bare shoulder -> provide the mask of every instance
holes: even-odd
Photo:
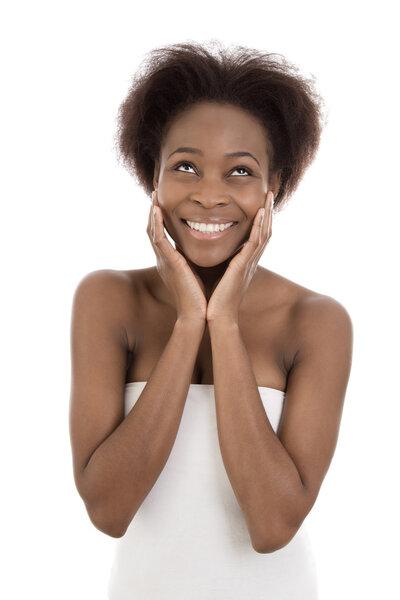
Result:
[[[74,300],[79,296],[82,300],[86,298],[92,302],[101,302],[109,304],[117,308],[123,309],[126,302],[128,302],[129,306],[135,295],[135,280],[134,272],[110,269],[100,269],[88,273],[79,281],[74,294]]]
[[[293,319],[298,328],[300,328],[303,334],[313,334],[317,335],[323,332],[328,333],[332,336],[340,337],[352,335],[353,330],[353,326],[351,318],[347,310],[342,303],[330,296],[318,293],[303,295],[293,307]]]
[[[109,318],[116,322],[120,323],[121,327],[126,331],[130,348],[134,342],[131,334],[134,330],[134,320],[136,312],[136,300],[137,296],[136,289],[139,284],[140,279],[136,271],[129,271],[110,269],[98,269],[87,274],[80,280],[75,290],[73,298],[73,307],[75,312],[81,309],[85,310],[89,307],[97,307],[102,306],[101,314],[103,318]]]
[[[327,295],[323,294],[299,284],[269,270],[264,277],[266,292],[274,303],[286,307],[292,324],[300,325],[302,323],[307,327],[320,321],[326,319],[337,324],[341,323],[345,327],[352,327],[350,315],[344,306],[337,300]]]
[[[346,355],[350,364],[353,342],[353,324],[349,313],[343,304],[333,297],[310,290],[301,293],[293,304],[290,317],[290,323],[292,334],[296,340],[297,352],[297,358],[299,359],[308,354],[322,351],[325,347],[330,349],[333,355],[335,350]]]
[[[339,345],[346,346],[350,349],[352,345],[353,335],[353,327],[351,318],[347,310],[342,303],[330,296],[323,294],[299,284],[271,271],[264,271],[265,289],[269,307],[279,309],[279,321],[284,324],[281,332],[288,342],[290,360],[288,364],[293,363],[294,358],[299,355],[300,351],[304,352],[312,347],[317,348],[324,344],[332,343],[336,340]],[[276,310],[271,312],[276,315]]]

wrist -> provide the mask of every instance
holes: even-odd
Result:
[[[212,319],[207,320],[207,322],[210,332],[213,330],[218,329],[234,330],[239,328],[238,320],[232,317],[226,316],[217,317]]]
[[[174,326],[180,329],[186,330],[186,329],[191,331],[195,333],[203,333],[207,323],[205,318],[201,319],[202,318],[190,317],[178,317]]]

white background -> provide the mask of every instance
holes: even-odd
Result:
[[[135,3],[90,1],[48,2],[4,2],[1,23],[2,89],[1,96],[1,247],[3,292],[1,316],[3,425],[2,430],[2,544],[8,554],[1,583],[4,598],[104,599],[115,540],[98,531],[91,523],[73,482],[68,425],[70,374],[69,334],[72,296],[81,277],[95,269],[132,269],[155,265],[155,258],[146,233],[149,199],[117,162],[114,143],[116,113],[143,55],[159,45],[193,40],[203,42],[213,38],[282,54],[306,73],[314,73],[330,114],[318,155],[289,205],[273,219],[273,235],[259,263],[302,285],[335,298],[350,312],[354,329],[353,363],[336,453],[307,523],[315,547],[322,600],[400,597],[398,578],[399,495],[396,489],[399,458],[397,435],[399,426],[398,359],[399,324],[398,261],[398,181],[399,96],[396,86],[399,52],[394,2],[298,2],[176,1]]]

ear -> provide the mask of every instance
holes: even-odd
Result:
[[[160,165],[158,159],[157,160],[156,158],[154,167],[153,184],[153,188],[156,189],[157,189],[158,185],[159,175],[159,171]]]

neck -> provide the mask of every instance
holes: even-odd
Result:
[[[193,271],[199,276],[203,283],[205,288],[206,294],[206,300],[208,301],[211,296],[213,291],[223,276],[227,268],[232,257],[230,257],[225,261],[217,265],[212,266],[208,267],[203,267],[196,264],[185,258]]]
[[[222,263],[211,267],[202,267],[193,263],[186,258],[192,269],[201,279],[204,285],[206,292],[206,300],[209,301],[213,290],[223,276],[232,258],[232,256]],[[160,303],[176,308],[170,293],[158,273],[156,266],[152,270],[152,276],[154,285],[153,292]],[[266,273],[266,270],[258,265],[251,282],[250,287],[243,302],[243,306],[247,303],[251,303],[255,300],[251,298],[249,292],[256,289],[258,281],[263,279],[263,272]]]

